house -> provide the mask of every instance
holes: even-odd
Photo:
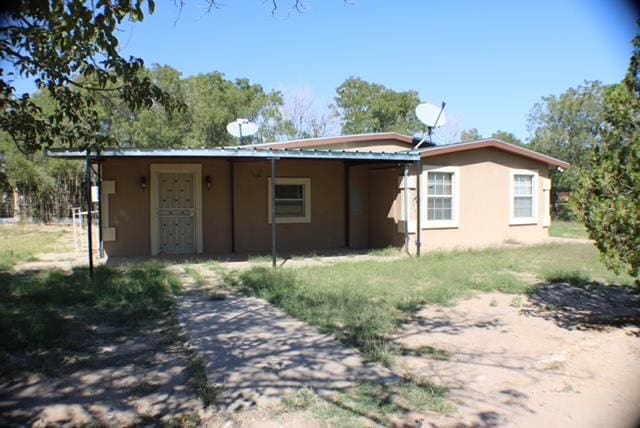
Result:
[[[414,138],[394,133],[379,133],[292,141],[230,148],[158,150],[107,150],[89,157],[99,173],[102,218],[101,239],[108,256],[138,256],[178,253],[266,253],[274,250],[286,252],[306,252],[335,249],[362,249],[392,246],[403,247],[415,255],[430,250],[486,246],[510,240],[531,243],[547,238],[550,221],[550,169],[569,167],[566,162],[494,139],[445,145],[430,145],[417,149]],[[87,157],[83,152],[57,151],[48,154],[55,157],[78,159]]]

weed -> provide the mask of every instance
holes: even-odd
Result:
[[[194,283],[200,287],[204,287],[208,284],[205,278],[201,272],[196,268],[192,266],[188,266],[186,267],[185,268],[185,273],[190,276]]]
[[[552,270],[545,273],[544,276],[545,281],[552,283],[566,283],[574,285],[581,285],[590,282],[589,278],[582,272],[575,270],[559,270],[555,269],[557,270]]]
[[[208,406],[214,404],[218,401],[222,389],[210,383],[206,375],[206,363],[202,357],[193,351],[190,360],[189,369],[193,386],[197,394],[203,402],[204,406]]]
[[[407,356],[423,356],[435,360],[450,360],[453,355],[452,353],[446,350],[429,346],[421,346],[417,348],[413,348],[403,347],[399,350],[401,354]]]
[[[522,308],[524,304],[524,300],[523,300],[522,296],[515,296],[511,301],[510,306],[515,308],[518,309]]]
[[[283,398],[282,403],[283,408],[287,411],[291,411],[304,410],[312,406],[315,402],[316,396],[312,389],[305,387]]]

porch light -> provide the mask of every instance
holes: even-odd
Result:
[[[205,183],[208,191],[209,189],[210,191],[212,183],[212,179],[211,176],[205,176]]]
[[[140,188],[143,190],[145,190],[147,186],[147,177],[145,176],[141,176],[140,179]]]

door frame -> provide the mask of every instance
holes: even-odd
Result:
[[[188,163],[173,164],[167,163],[162,164],[150,164],[150,213],[151,217],[150,221],[151,253],[152,257],[158,255],[158,246],[159,236],[158,223],[159,209],[158,205],[159,199],[159,173],[194,173],[194,192],[195,232],[196,254],[203,253],[202,214],[202,164]]]

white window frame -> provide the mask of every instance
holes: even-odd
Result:
[[[445,166],[423,165],[420,181],[421,195],[421,225],[422,229],[460,228],[460,168],[452,166]],[[428,175],[430,172],[439,173],[452,173],[452,220],[428,220]]]
[[[297,223],[311,223],[311,178],[276,178],[276,185],[303,185],[303,195],[304,211],[305,215],[300,217],[276,217],[276,224]],[[267,217],[269,225],[272,223],[272,208],[271,177],[267,181],[268,189],[267,193],[268,197],[268,212]]]
[[[539,170],[517,169],[511,169],[509,184],[510,188],[509,193],[510,197],[509,204],[509,225],[533,225],[538,224],[539,220],[538,204],[539,194],[538,184],[539,178]],[[532,176],[532,217],[514,217],[514,203],[515,195],[514,188],[516,175],[525,175]]]

